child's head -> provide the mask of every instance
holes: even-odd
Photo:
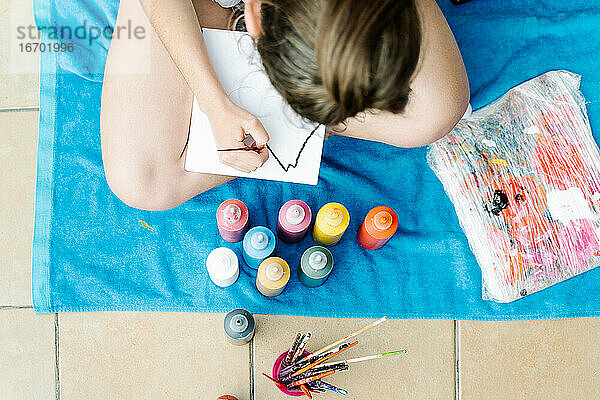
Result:
[[[398,113],[403,111],[408,100],[409,86],[419,59],[421,40],[419,16],[414,0],[246,0],[245,21],[249,33],[257,39],[257,47],[270,80],[296,112],[308,119],[328,125],[335,125],[367,109],[377,109]]]

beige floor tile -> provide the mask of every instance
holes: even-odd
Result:
[[[550,321],[506,322],[459,322],[460,348],[459,352],[460,366],[460,383],[463,400],[522,399],[533,400],[562,399],[600,399],[600,318]]]
[[[23,51],[20,46],[41,41],[37,38],[37,31],[29,28],[34,25],[32,1],[14,0],[5,0],[0,3],[0,40],[1,44],[0,51],[0,77],[0,108],[7,108],[30,107],[38,106],[39,78],[39,65],[40,53]]]
[[[36,316],[31,309],[0,309],[0,399],[33,399],[38,400],[55,399],[55,358],[54,315],[48,315]]]
[[[454,374],[453,321],[402,320],[390,320],[358,336],[359,345],[347,352],[346,359],[404,348],[408,349],[408,353],[394,358],[368,361],[351,365],[350,370],[337,373],[325,381],[350,391],[346,399],[388,399],[392,400],[411,399],[451,399],[454,395]],[[272,383],[262,376],[263,372],[271,375],[273,363],[278,356],[289,347],[297,332],[311,332],[312,336],[307,347],[314,351],[368,324],[372,320],[286,317],[256,315],[257,324],[254,342],[255,376],[255,398],[261,400],[282,399],[286,398]],[[314,395],[315,400],[337,399],[342,397],[332,393]]]
[[[218,395],[231,394],[242,400],[249,400],[249,346],[233,346],[225,341],[222,326],[223,314],[160,313],[76,313],[59,315],[60,345],[59,359],[60,367],[61,400],[152,399],[174,399],[215,400]]]
[[[0,255],[0,305],[31,305],[31,254],[33,225],[34,195],[38,112],[0,112],[0,205]]]

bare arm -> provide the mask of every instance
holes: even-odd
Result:
[[[234,104],[229,98],[222,87],[212,66],[203,37],[200,24],[191,0],[139,0],[150,22],[167,51],[191,89],[200,107],[208,116],[218,148],[233,148],[244,147],[242,141],[247,134],[251,134],[261,151],[224,152],[219,154],[220,161],[242,171],[249,172],[261,166],[268,158],[268,152],[264,146],[270,138],[257,118]],[[212,0],[206,0],[211,6],[218,7]]]
[[[415,147],[428,144],[448,134],[464,114],[469,102],[469,83],[460,52],[453,35],[441,11],[434,0],[419,0],[423,34],[421,59],[412,84],[412,91],[405,113],[395,114],[380,111],[368,112],[363,116],[350,119],[347,124],[347,128],[343,135],[382,142],[401,147]]]
[[[208,111],[216,107],[222,106],[228,99],[218,80],[209,58],[203,38],[200,25],[191,0],[139,0],[148,18],[171,57],[183,75],[203,110]]]

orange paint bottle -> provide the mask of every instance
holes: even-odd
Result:
[[[391,208],[384,206],[378,206],[369,211],[358,232],[358,242],[366,249],[371,250],[375,250],[380,248],[386,244],[396,231],[398,227],[398,218],[396,214]]]

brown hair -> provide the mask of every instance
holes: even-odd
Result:
[[[418,13],[414,0],[261,0],[262,23],[261,32],[256,44],[266,71],[272,83],[297,113],[306,118],[330,126],[343,122],[348,118],[370,109],[376,109],[399,113],[403,111],[408,101],[410,81],[418,63],[421,44],[421,31]]]

